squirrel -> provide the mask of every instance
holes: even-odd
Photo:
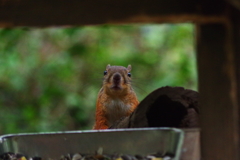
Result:
[[[122,66],[113,66],[107,65],[106,69],[104,72],[103,84],[98,94],[96,106],[95,123],[93,129],[107,129],[117,121],[124,117],[129,116],[135,109],[139,103],[139,102],[135,93],[131,85],[131,74],[130,72],[132,67],[129,64],[127,68],[126,68]]]

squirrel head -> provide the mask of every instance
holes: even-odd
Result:
[[[126,68],[122,66],[110,66],[110,64],[108,64],[105,71],[104,70],[104,75],[103,88],[106,94],[113,97],[115,96],[118,97],[122,95],[123,96],[128,94],[131,89],[132,91],[131,84],[131,74],[130,72],[132,68],[131,65],[127,65],[129,66]]]

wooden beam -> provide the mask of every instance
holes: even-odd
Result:
[[[201,138],[202,136],[201,142],[202,158],[205,160],[211,160],[215,159],[220,160],[224,160],[228,159],[235,160],[239,159],[239,124],[238,105],[235,69],[234,57],[235,55],[233,51],[231,29],[228,24],[220,23],[214,24],[202,24],[197,26],[197,32],[198,36],[197,41],[197,53],[198,65],[199,81],[200,103],[200,109],[201,117],[200,115],[202,133]]]
[[[223,21],[224,17],[222,14],[222,0],[218,4],[217,6],[211,7],[210,12],[202,12],[201,7],[202,4],[195,0],[153,0],[119,0],[115,1],[111,0],[56,0],[49,1],[45,0],[0,0],[0,27],[27,26],[55,26],[82,25],[101,24],[112,23],[116,24],[127,23],[143,23],[186,22],[198,22],[203,23]]]
[[[231,24],[230,24],[232,28],[232,34],[233,38],[232,42],[233,46],[233,52],[235,53],[235,57],[234,61],[236,66],[236,73],[237,81],[238,83],[236,84],[237,92],[237,97],[239,105],[240,103],[240,82],[239,84],[240,80],[240,18],[239,20],[240,15],[240,11],[235,8],[232,8],[231,12]],[[240,118],[240,108],[238,108],[238,115]],[[240,141],[240,135],[239,133],[239,137],[238,141]],[[239,122],[239,128],[238,128],[240,131],[240,124]],[[239,149],[240,151],[240,147],[239,145]]]
[[[228,2],[233,6],[239,10],[240,10],[240,0],[225,0]]]

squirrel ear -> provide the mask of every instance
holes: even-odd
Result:
[[[132,68],[131,65],[128,65],[127,70],[130,72]]]
[[[110,64],[109,63],[106,67],[106,71],[110,66]]]

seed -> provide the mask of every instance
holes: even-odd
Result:
[[[79,160],[83,157],[78,153],[76,154],[74,154],[72,158],[72,160]]]

